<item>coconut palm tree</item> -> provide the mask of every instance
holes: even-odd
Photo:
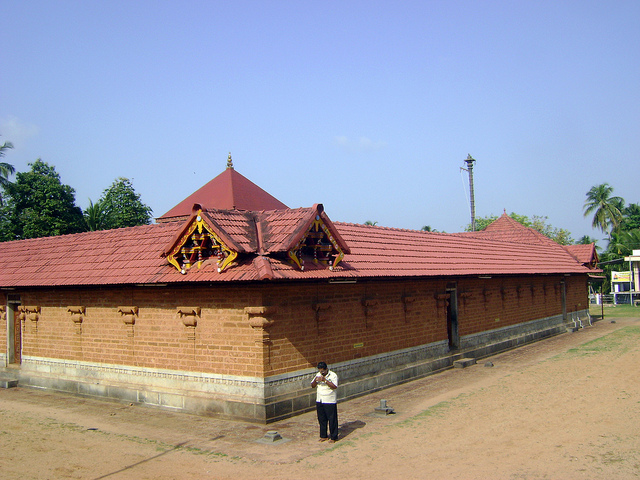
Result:
[[[11,183],[8,179],[8,176],[15,173],[15,169],[13,165],[4,162],[0,162],[0,187],[5,187]],[[4,142],[0,147],[0,158],[4,157],[6,153],[6,150],[14,148],[12,142]],[[2,196],[0,192],[0,207],[3,203],[2,200]]]
[[[106,216],[105,212],[104,205],[100,200],[94,204],[90,198],[89,200],[89,206],[84,210],[83,214],[88,230],[91,231],[104,230],[106,221]]]
[[[618,227],[622,218],[622,214],[621,210],[624,206],[624,201],[621,197],[613,196],[613,188],[607,183],[593,186],[586,194],[587,199],[584,205],[584,217],[593,214],[592,227],[600,229],[603,232],[607,233],[610,239],[612,234]]]

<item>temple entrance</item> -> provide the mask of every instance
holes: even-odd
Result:
[[[7,360],[8,364],[20,364],[21,362],[22,341],[21,330],[21,323],[18,311],[19,301],[13,301],[9,300],[7,306],[6,312],[7,316],[7,350],[8,356]]]
[[[446,304],[447,326],[448,342],[450,350],[454,350],[459,348],[458,322],[457,299],[457,291],[456,287],[448,287],[446,290],[447,296],[445,300]]]

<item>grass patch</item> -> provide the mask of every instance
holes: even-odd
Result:
[[[624,305],[608,306],[604,305],[604,318],[605,320],[610,317],[615,318],[623,317],[640,318],[640,307],[636,307],[631,305]],[[590,305],[589,311],[591,316],[597,319],[602,317],[602,305]]]
[[[574,348],[568,350],[566,354],[574,356],[587,356],[607,352],[615,352],[619,354],[624,354],[632,346],[637,345],[640,334],[640,327],[636,326],[628,326],[604,336],[585,343]]]

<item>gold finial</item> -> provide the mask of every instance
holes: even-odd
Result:
[[[229,151],[227,162],[227,169],[234,169],[232,161],[231,153]]]

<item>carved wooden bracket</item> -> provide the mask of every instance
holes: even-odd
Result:
[[[6,305],[0,305],[0,318],[2,321],[6,321]]]

